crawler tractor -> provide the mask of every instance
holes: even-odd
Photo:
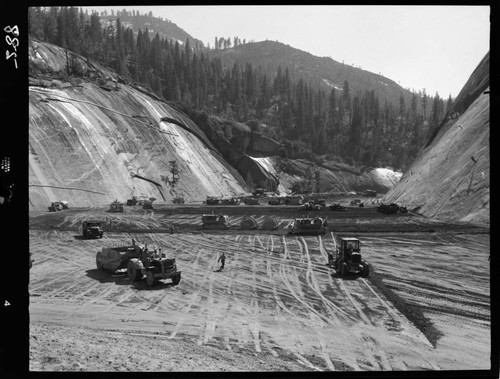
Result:
[[[203,214],[202,217],[202,229],[210,230],[217,229],[222,229],[224,230],[229,228],[230,226],[229,222],[229,218],[227,215],[217,214],[219,215],[211,214]]]
[[[98,269],[109,271],[114,273],[126,269],[128,277],[132,281],[138,281],[146,277],[146,282],[148,286],[154,286],[160,279],[171,279],[173,284],[176,285],[181,281],[181,271],[177,271],[176,260],[166,258],[166,254],[162,252],[161,248],[152,248],[148,249],[147,245],[139,245],[132,239],[132,245],[104,248],[96,254],[96,264]]]
[[[322,220],[324,219],[318,217],[314,218],[307,217],[305,218],[298,218],[293,222],[289,225],[289,230],[288,234],[297,235],[317,235],[326,233],[327,220]]]
[[[340,238],[340,243],[337,248],[335,259],[332,254],[329,254],[329,261],[328,263],[331,268],[334,268],[339,276],[343,277],[349,274],[358,275],[362,277],[368,277],[369,273],[369,265],[361,258],[360,249],[360,241],[355,238]]]
[[[121,203],[117,200],[116,200],[111,203],[110,204],[110,212],[123,212],[123,204]]]

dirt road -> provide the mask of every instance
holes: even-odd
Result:
[[[233,227],[227,231],[202,232],[199,227],[202,210],[179,212],[165,209],[152,212],[129,208],[122,214],[111,214],[98,209],[30,215],[30,246],[35,262],[30,272],[30,369],[34,371],[262,371],[327,371],[457,370],[490,368],[490,345],[489,230],[429,222],[414,216],[386,217],[369,210],[355,217],[344,215],[332,216],[328,233],[321,236],[287,236],[280,230],[274,232],[238,230],[238,220],[253,212],[259,222],[272,214],[284,227],[293,219],[293,211],[273,208],[264,215],[255,213],[255,207],[231,207],[230,217]],[[174,286],[167,280],[152,289],[143,282],[132,283],[124,273],[112,274],[96,269],[95,254],[104,246],[129,243],[133,237],[140,241],[164,246],[170,257],[175,257],[182,276],[181,284]],[[372,266],[371,278],[340,279],[326,265],[328,251],[335,251],[336,237],[356,236],[362,241],[362,255]],[[78,238],[81,219],[98,216],[111,221],[102,240],[83,240]],[[227,257],[225,270],[219,272],[218,257],[223,251]],[[169,222],[177,226],[175,235],[162,230]],[[396,232],[382,230],[380,224],[390,230],[392,224]],[[404,223],[408,232],[397,232]],[[357,225],[356,233],[349,231],[353,224]],[[424,232],[431,227],[435,232]]]

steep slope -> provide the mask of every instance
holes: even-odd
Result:
[[[30,208],[43,209],[53,200],[67,200],[74,206],[88,206],[108,203],[116,198],[123,201],[133,194],[151,196],[161,200],[169,201],[177,194],[182,194],[190,201],[200,201],[208,195],[232,195],[245,192],[243,179],[221,156],[194,122],[177,110],[147,94],[141,88],[128,85],[106,69],[87,64],[84,60],[72,55],[74,73],[70,81],[53,80],[58,77],[64,80],[66,57],[63,49],[34,41],[30,52],[29,123],[30,142],[29,160]],[[174,189],[167,182],[171,178],[169,161],[177,161],[181,177]]]
[[[411,97],[411,92],[405,89],[392,80],[380,75],[336,61],[328,57],[318,57],[306,52],[276,41],[261,41],[263,42],[246,43],[229,49],[219,50],[209,50],[210,54],[221,58],[223,64],[230,68],[235,62],[243,67],[247,62],[263,69],[269,77],[274,77],[279,65],[284,70],[287,66],[291,77],[296,78],[302,77],[314,83],[318,83],[328,88],[334,87],[338,90],[342,90],[344,81],[348,80],[351,93],[362,92],[372,89],[381,102],[386,99],[397,105],[402,93],[407,105]]]
[[[473,73],[455,101],[449,115],[414,162],[404,174],[399,183],[385,196],[384,201],[404,203],[411,208],[417,208],[418,212],[427,217],[451,221],[490,223],[490,187],[489,110],[490,106],[489,91],[489,52],[483,59]]]

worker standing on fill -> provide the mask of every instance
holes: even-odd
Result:
[[[220,260],[221,264],[220,270],[224,269],[225,261],[226,258],[224,253],[221,253],[223,254],[219,257],[218,262],[219,262]]]

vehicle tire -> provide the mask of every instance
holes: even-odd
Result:
[[[98,256],[97,254],[96,257],[96,263],[97,269],[101,270],[103,268]]]
[[[181,279],[181,274],[178,274],[172,277],[172,281],[173,285],[178,285]]]
[[[367,278],[369,275],[369,266],[365,261],[362,262],[363,268],[360,274],[362,276],[360,277]]]
[[[132,259],[128,262],[127,269],[127,274],[130,280],[133,281],[137,281],[141,279],[142,279],[142,273],[140,269],[136,263],[137,259]]]
[[[346,263],[342,262],[344,263],[341,263],[340,272],[340,273],[341,278],[342,276],[343,278],[346,273],[347,269],[347,267]]]
[[[146,281],[147,285],[151,287],[155,285],[157,281],[155,277],[154,278],[154,273],[150,270],[149,269],[146,273]]]

